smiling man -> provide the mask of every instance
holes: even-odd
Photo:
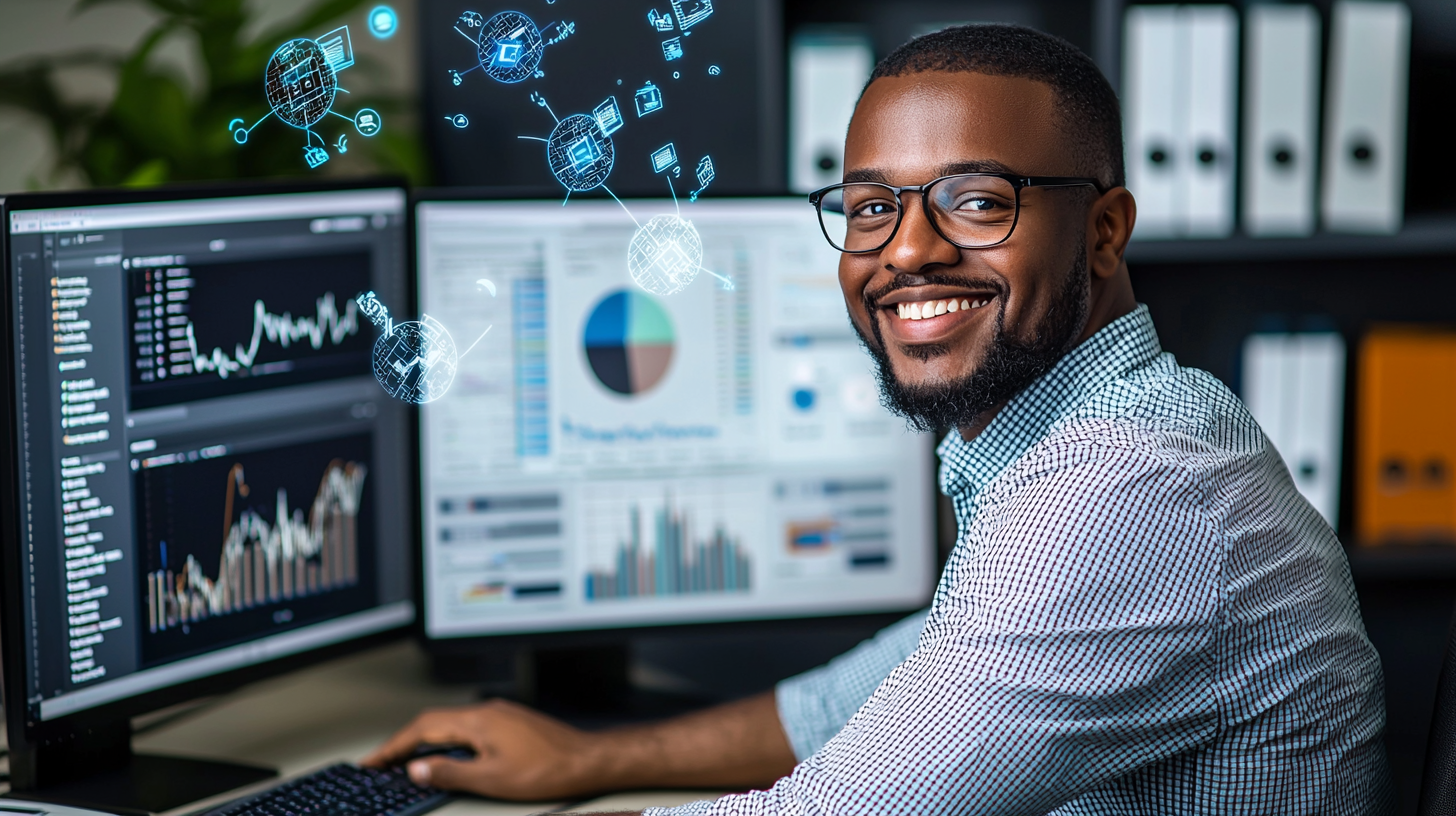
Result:
[[[1378,813],[1390,808],[1380,666],[1362,626],[1345,558],[1333,531],[1295,490],[1284,464],[1236,398],[1217,381],[1161,352],[1148,310],[1136,303],[1123,254],[1135,221],[1135,202],[1123,185],[1120,115],[1115,95],[1090,60],[1066,43],[1024,28],[968,25],[913,40],[879,64],[856,109],[846,144],[845,181],[813,195],[827,239],[843,252],[839,275],[852,321],[878,365],[885,402],[919,428],[953,427],[941,446],[941,488],[953,498],[961,531],[929,611],[902,622],[830,664],[781,684],[774,693],[651,726],[588,735],[508,702],[422,715],[371,759],[397,761],[419,742],[467,742],[479,754],[472,762],[434,758],[410,764],[416,780],[510,798],[557,798],[632,787],[765,788],[669,811],[684,814],[1075,814]]]

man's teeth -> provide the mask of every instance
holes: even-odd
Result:
[[[931,301],[920,303],[903,303],[897,304],[898,316],[902,319],[919,320],[959,311],[980,308],[990,303],[990,298],[973,300],[968,299]]]

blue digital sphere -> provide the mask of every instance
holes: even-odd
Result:
[[[569,190],[576,192],[591,190],[601,185],[611,173],[614,165],[614,146],[611,138],[604,135],[595,118],[584,114],[575,114],[564,118],[556,126],[547,139],[547,158],[551,171],[561,184]]]
[[[325,117],[331,109],[337,92],[337,75],[321,47],[315,40],[300,38],[285,43],[277,49],[269,60],[265,73],[265,93],[267,101],[274,114],[283,122],[296,128],[304,129],[310,127]]]
[[[502,83],[517,83],[531,77],[539,67],[545,47],[539,30],[531,19],[520,12],[506,11],[492,16],[481,28],[477,42],[478,57],[485,74]]]

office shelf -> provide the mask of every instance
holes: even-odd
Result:
[[[1305,238],[1256,238],[1240,235],[1228,238],[1200,240],[1133,240],[1128,246],[1126,257],[1130,265],[1226,262],[1365,258],[1380,259],[1448,254],[1456,255],[1456,213],[1410,215],[1400,233],[1392,235],[1368,235],[1321,233]]]
[[[1375,546],[1350,546],[1347,550],[1352,576],[1357,583],[1384,581],[1456,581],[1456,544],[1443,542],[1420,544],[1390,544]]]

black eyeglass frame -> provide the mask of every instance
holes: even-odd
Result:
[[[829,185],[808,194],[809,203],[815,207],[821,230],[828,242],[838,251],[849,254],[867,254],[881,251],[893,241],[902,223],[906,207],[900,195],[905,192],[919,192],[923,211],[929,223],[940,237],[953,245],[963,249],[985,249],[1001,245],[1010,238],[1019,222],[1021,191],[1027,187],[1064,188],[1091,186],[1101,195],[1109,189],[1097,179],[1088,177],[1028,176],[1011,173],[982,172],[955,174],[936,178],[923,185],[894,186],[877,182],[848,182]],[[995,243],[969,246],[957,243],[945,234],[928,205],[928,192],[937,184],[948,180],[970,177],[993,177],[1003,179],[1012,185],[1015,193],[1015,211],[1012,225],[1005,236]],[[901,205],[898,209],[896,222],[883,243],[873,249],[849,250],[837,246],[823,222],[823,202],[826,195],[835,190],[858,185],[874,185],[888,190]]]

